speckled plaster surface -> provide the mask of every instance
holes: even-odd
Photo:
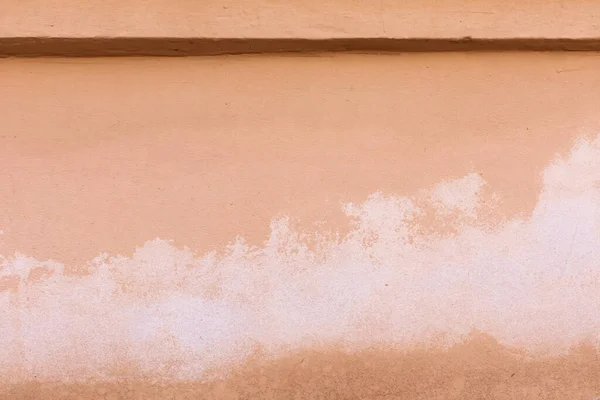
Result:
[[[307,57],[225,57],[186,59],[0,60],[0,182],[0,255],[0,366],[3,398],[181,398],[592,399],[600,394],[597,345],[600,220],[600,116],[598,102],[600,57],[596,54],[458,54],[350,55]]]

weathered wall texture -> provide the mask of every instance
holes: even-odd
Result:
[[[57,0],[53,1],[35,0],[20,1],[0,0],[0,37],[45,36],[72,37],[131,37],[148,36],[152,37],[301,38],[366,37],[419,38],[458,38],[466,36],[489,38],[537,37],[565,38],[600,37],[599,9],[596,0],[394,0],[357,1],[351,0],[170,0]]]
[[[0,399],[484,399],[592,399],[600,397],[600,101],[600,53],[503,53],[264,56],[186,58],[0,60]],[[222,44],[211,39],[448,39],[533,39],[557,44],[586,39],[570,49],[588,49],[600,39],[599,8],[596,1],[407,0],[351,1],[347,0],[239,1],[89,0],[28,1],[0,0],[0,55],[62,54],[65,49],[122,54],[148,38],[162,38],[165,55],[191,48],[197,53]],[[232,42],[232,48],[255,46],[257,42]],[[128,39],[72,42],[64,39]],[[282,41],[265,45],[268,51],[283,45]]]
[[[600,157],[600,55],[591,53],[505,54],[350,55],[310,57],[231,57],[186,59],[6,60],[0,61],[0,227],[3,231],[0,244],[0,372],[3,398],[188,398],[587,399],[600,395],[599,339]]]

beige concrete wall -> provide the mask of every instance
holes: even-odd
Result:
[[[591,399],[600,394],[598,363],[598,249],[600,245],[600,115],[598,103],[600,59],[599,54],[459,54],[361,55],[306,57],[228,57],[183,59],[7,60],[0,61],[0,227],[3,231],[0,247],[0,372],[3,398],[222,398]]]
[[[410,38],[414,37],[457,38],[466,36],[490,38],[537,37],[580,38],[600,36],[599,13],[596,0],[567,1],[563,0],[404,0],[353,1],[349,0],[292,0],[282,1],[260,0],[241,1],[237,0],[204,0],[200,1],[182,0],[88,0],[28,1],[0,0],[0,37],[28,36],[89,37],[103,36],[114,37],[162,37],[315,38],[350,37],[379,37]]]

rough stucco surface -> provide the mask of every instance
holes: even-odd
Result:
[[[0,396],[9,399],[227,398],[540,399],[592,399],[600,394],[599,340],[600,157],[599,54],[421,54],[388,56],[232,57],[184,59],[0,60],[0,182],[0,349]]]
[[[186,37],[319,38],[344,37],[383,37],[404,38],[408,37],[455,38],[467,36],[488,38],[529,37],[575,38],[600,36],[597,1],[592,0],[569,1],[563,0],[408,0],[404,1],[390,0],[364,1],[338,0],[292,0],[282,1],[260,0],[243,1],[235,0],[204,0],[200,1],[182,0],[88,0],[28,1],[0,0],[0,37],[25,36],[92,37],[96,36],[125,37],[150,36]]]

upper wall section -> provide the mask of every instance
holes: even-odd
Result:
[[[0,0],[0,37],[59,37],[82,38],[94,37],[249,38],[293,38],[316,39],[343,38],[455,38],[467,37],[493,39],[520,38],[600,38],[600,6],[597,0],[327,0],[56,0]]]

